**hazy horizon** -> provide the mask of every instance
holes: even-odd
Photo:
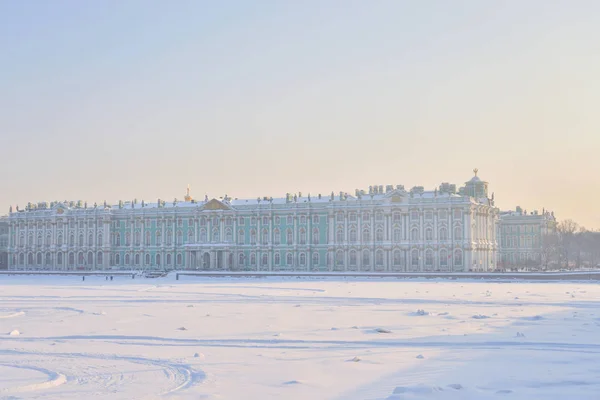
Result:
[[[0,49],[5,57],[0,66],[0,133],[2,138],[0,216],[12,205],[68,199],[94,202],[142,199],[148,201],[182,199],[189,183],[194,197],[282,197],[287,192],[319,193],[350,192],[376,184],[423,186],[430,191],[444,181],[462,186],[478,167],[480,177],[489,183],[499,209],[551,210],[559,220],[572,219],[589,229],[600,229],[600,216],[595,205],[600,194],[599,170],[600,118],[595,108],[600,99],[600,82],[594,77],[600,68],[600,3],[595,1],[429,1],[425,2],[377,1],[284,2],[270,1],[216,3],[182,0],[175,3],[142,0],[93,2],[0,1]]]

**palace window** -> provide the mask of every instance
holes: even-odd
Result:
[[[462,266],[463,262],[463,258],[462,251],[460,250],[455,250],[454,255],[454,265],[458,266]]]
[[[428,267],[432,267],[433,265],[433,254],[432,250],[427,250],[425,254],[425,265]]]
[[[343,251],[340,250],[336,252],[336,265],[339,266],[343,266],[344,264],[344,255]]]
[[[244,243],[244,230],[240,229],[238,232],[238,235],[237,240],[238,244],[243,245]]]
[[[442,241],[446,241],[448,240],[447,229],[443,227],[439,229],[439,240]]]
[[[267,229],[263,229],[262,234],[262,243],[263,245],[267,245],[269,242],[269,231]]]
[[[280,217],[278,216],[276,216],[275,219],[275,223],[276,225],[280,225],[281,223]]]
[[[411,240],[414,241],[418,241],[419,239],[419,232],[417,228],[413,228],[411,231]]]
[[[319,224],[319,216],[317,215],[313,215],[313,224]]]
[[[278,227],[274,229],[273,238],[273,244],[275,245],[279,245],[281,241],[281,233]]]
[[[314,266],[318,266],[319,264],[319,253],[314,252],[312,256],[312,265]]]
[[[277,266],[279,266],[281,262],[281,257],[279,253],[275,253],[274,258],[274,264]]]
[[[396,249],[393,254],[393,265],[396,266],[401,266],[402,262],[402,254],[400,250]]]
[[[262,221],[263,225],[267,225],[269,224],[268,217],[264,216],[266,217],[263,217]]]
[[[382,242],[384,239],[384,234],[383,229],[377,229],[376,232],[376,241],[378,242]]]
[[[286,263],[288,266],[292,266],[293,264],[293,255],[291,253],[287,253],[286,259]]]
[[[293,244],[293,234],[292,230],[288,228],[287,231],[287,243],[288,245]]]
[[[227,228],[225,231],[225,242],[228,243],[232,243],[233,239],[232,241],[232,232],[231,228]]]
[[[351,228],[349,232],[349,241],[352,243],[356,243],[357,241],[357,232],[355,228]]]
[[[384,264],[384,254],[383,250],[377,250],[376,255],[376,265],[379,266],[383,266]]]
[[[337,233],[337,241],[338,243],[342,243],[344,240],[344,231],[340,228],[338,228]]]
[[[299,262],[300,266],[305,266],[306,264],[306,254],[304,253],[300,253],[299,256]]]
[[[440,260],[440,266],[443,267],[447,267],[448,263],[448,254],[446,250],[445,249],[441,249],[439,254]]]
[[[304,228],[301,228],[299,232],[299,244],[304,245],[306,244],[306,232]]]
[[[250,244],[252,245],[256,245],[257,239],[257,235],[255,230],[253,228],[250,233]]]
[[[401,229],[399,228],[395,228],[394,231],[394,242],[400,242],[402,240],[401,235]]]
[[[300,224],[304,224],[302,225],[306,224],[306,216],[302,215],[300,218]]]
[[[431,228],[427,228],[425,232],[426,240],[428,241],[432,241],[433,239],[433,230]]]
[[[365,228],[362,233],[362,241],[365,242],[369,242],[371,239],[370,230],[367,228]]]
[[[418,250],[414,249],[411,252],[411,263],[412,267],[418,267],[419,265],[419,254]]]
[[[349,221],[352,222],[356,222],[357,220],[357,214],[354,212],[353,212],[349,214]]]
[[[393,222],[396,223],[400,223],[401,221],[401,214],[399,212],[395,212],[393,215]]]
[[[355,250],[351,250],[349,254],[349,264],[350,266],[355,267],[357,264],[357,255]]]
[[[313,244],[318,245],[320,243],[320,239],[319,230],[318,228],[314,228],[313,231]]]
[[[462,240],[463,237],[462,232],[462,227],[460,226],[458,226],[454,228],[454,239],[457,240]]]
[[[268,255],[267,253],[263,253],[262,256],[262,266],[264,267],[268,266]]]
[[[287,218],[287,225],[292,225],[293,223],[293,219],[292,215],[288,215]]]
[[[362,265],[365,266],[370,266],[370,254],[369,250],[363,250],[362,257]]]

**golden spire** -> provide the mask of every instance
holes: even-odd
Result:
[[[192,198],[190,194],[190,185],[188,184],[185,197],[184,198],[185,201],[188,202],[192,201]]]

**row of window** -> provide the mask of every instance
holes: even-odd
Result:
[[[445,268],[452,260],[454,266],[463,266],[463,254],[461,249],[453,250],[453,259],[448,251],[442,248],[437,255],[429,248],[425,253],[423,265],[431,267],[435,264]],[[161,265],[162,259],[160,254],[153,255],[147,253],[143,257],[139,254],[132,255],[126,254],[122,258],[120,254],[111,255],[111,265],[140,266],[143,259],[145,265]],[[103,265],[103,252],[88,252],[86,257],[83,251],[76,254],[72,252],[68,254],[67,266],[75,266],[77,260],[77,266]],[[411,266],[418,267],[421,263],[421,258],[418,250],[414,249],[409,252],[396,249],[392,254],[392,265],[397,266],[406,266],[408,257]],[[53,254],[48,252],[45,256],[41,253],[27,255],[27,265],[34,266],[53,265]],[[251,266],[256,266],[257,258],[256,253],[251,253],[248,258],[242,253],[238,255],[238,266],[244,266],[247,262]],[[347,262],[350,267],[357,266],[359,252],[355,250],[350,250],[347,255]],[[340,266],[346,265],[346,253],[341,250],[335,253],[335,265]],[[361,266],[371,266],[371,250],[363,250],[361,256]],[[375,255],[375,266],[384,266],[384,250],[376,250]],[[204,267],[210,267],[211,259],[209,254],[205,253],[200,259]],[[285,257],[285,265],[294,267],[294,257],[292,253],[287,253]],[[301,252],[298,256],[298,263],[301,267],[306,265],[306,253]],[[281,253],[276,252],[273,256],[273,261],[276,266],[282,265]],[[312,266],[318,266],[320,262],[320,254],[316,252],[312,254]],[[63,252],[57,252],[56,257],[56,265],[63,266]],[[268,266],[269,254],[263,253],[261,257],[261,266]],[[177,254],[175,259],[177,267],[183,265],[183,254]],[[25,266],[25,253],[20,253],[18,257],[18,265]],[[165,256],[167,266],[172,265],[172,253]],[[233,254],[229,252],[229,265],[233,267]],[[13,262],[16,266],[17,257],[15,254]],[[332,261],[328,258],[328,264]]]
[[[37,239],[34,243],[33,236],[29,235],[27,239],[27,242],[25,242],[25,237],[20,235],[19,242],[19,246],[24,246],[26,245],[31,246],[35,245],[40,246],[44,245],[49,246],[53,244],[51,235],[41,236],[37,236]],[[88,246],[93,246],[95,242],[98,246],[102,246],[103,236],[100,232],[97,236],[95,241],[93,233],[89,235],[86,243],[85,240],[84,235],[79,235],[78,239],[77,244],[82,247],[87,243]],[[56,245],[61,246],[63,245],[63,236],[59,234],[56,240]],[[68,243],[69,246],[75,246],[75,235],[70,235]]]

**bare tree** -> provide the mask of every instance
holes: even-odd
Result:
[[[544,270],[547,270],[549,266],[555,265],[559,265],[560,261],[560,241],[558,233],[552,232],[542,236],[541,248],[540,250],[541,262]]]
[[[560,250],[562,257],[565,261],[565,268],[569,268],[570,258],[573,248],[575,240],[575,235],[580,229],[578,224],[574,220],[568,219],[561,222],[557,225],[557,232],[559,238]]]

